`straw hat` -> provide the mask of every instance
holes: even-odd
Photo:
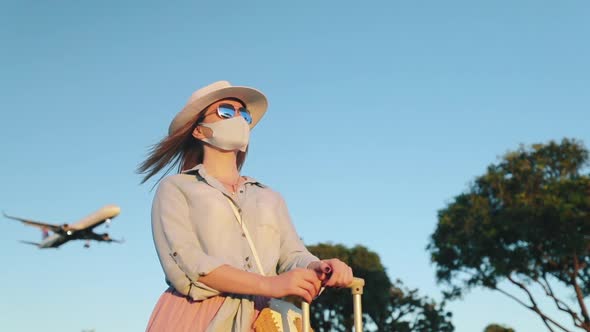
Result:
[[[241,86],[233,86],[227,81],[218,81],[197,90],[192,94],[184,108],[174,117],[169,127],[169,135],[171,135],[183,126],[188,122],[193,120],[197,114],[204,110],[208,105],[225,98],[236,98],[242,101],[250,112],[252,117],[252,121],[250,128],[254,127],[262,117],[266,111],[268,104],[267,100],[264,94],[253,88]]]

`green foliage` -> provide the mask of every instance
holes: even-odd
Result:
[[[590,216],[590,176],[583,173],[588,163],[589,153],[582,144],[574,140],[565,139],[560,143],[536,144],[528,148],[522,146],[516,151],[507,153],[498,164],[489,166],[486,173],[475,180],[468,192],[459,195],[445,208],[439,211],[437,227],[427,248],[436,267],[437,280],[451,287],[446,294],[449,298],[460,296],[470,288],[480,286],[499,290],[498,283],[507,280],[525,292],[530,304],[520,303],[539,314],[545,323],[555,323],[541,312],[528,290],[528,286],[533,283],[542,288],[561,310],[565,305],[551,289],[551,282],[558,282],[570,288],[578,298],[578,302],[590,292],[590,258],[589,254]],[[590,322],[582,305],[577,313],[566,307],[577,326],[590,332]]]
[[[363,306],[364,320],[369,324],[365,324],[365,330],[369,330],[370,326],[375,326],[377,331],[391,331],[404,332],[408,331],[427,332],[452,332],[454,328],[450,321],[451,314],[444,311],[444,304],[438,305],[426,297],[419,297],[417,290],[407,290],[399,280],[392,284],[377,254],[360,245],[350,248],[341,245],[323,244],[308,246],[310,251],[321,259],[338,258],[353,268],[356,277],[365,279],[365,285],[363,297]],[[349,289],[328,289],[311,305],[312,317],[312,324],[317,332],[328,331],[351,331],[353,324],[352,297]]]
[[[506,327],[496,324],[490,324],[485,328],[484,332],[515,332],[514,329]]]

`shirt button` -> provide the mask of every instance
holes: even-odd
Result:
[[[243,234],[242,232],[242,237],[246,237],[244,232]]]
[[[247,261],[249,261],[249,256],[248,256],[244,259]]]
[[[245,191],[241,190],[240,189],[240,193],[243,193]]]
[[[177,256],[177,252],[174,252],[173,255],[175,258]]]
[[[249,269],[252,267],[250,263],[248,263],[247,266]]]

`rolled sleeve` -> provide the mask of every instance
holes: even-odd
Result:
[[[292,222],[284,199],[280,196],[279,211],[279,225],[281,232],[280,254],[277,271],[279,274],[296,268],[306,268],[311,262],[320,260],[308,251],[303,242],[298,235]]]
[[[210,296],[216,295],[212,290],[198,282],[199,277],[207,274],[218,267],[227,263],[222,259],[206,254],[202,249],[191,222],[189,211],[186,197],[177,185],[170,181],[163,180],[160,184],[154,199],[152,209],[152,227],[155,245],[168,282],[180,292],[188,296],[189,292],[194,299],[191,289],[193,285],[197,289],[207,290]]]

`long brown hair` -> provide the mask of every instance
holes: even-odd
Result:
[[[191,135],[194,129],[204,120],[204,109],[194,117],[193,121],[189,121],[182,127],[171,135],[165,137],[156,144],[152,145],[148,151],[148,157],[137,167],[137,173],[145,175],[141,182],[144,183],[153,176],[158,173],[163,169],[167,167],[164,173],[158,180],[158,182],[176,166],[179,173],[192,168],[197,165],[202,163],[204,158],[204,143]],[[238,150],[236,162],[237,167],[240,171],[245,161],[248,149],[244,152]]]

